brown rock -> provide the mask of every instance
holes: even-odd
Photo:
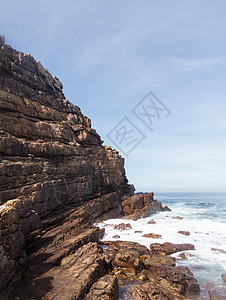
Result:
[[[120,239],[120,236],[119,235],[115,235],[111,238],[118,239]]]
[[[127,230],[133,229],[132,228],[132,227],[129,223],[125,224],[126,223],[121,223],[119,224],[114,226],[114,229],[122,231]]]
[[[123,248],[125,249],[120,249],[117,253],[116,251],[115,257],[113,261],[113,265],[117,267],[126,268],[133,268],[136,270],[141,271],[143,266],[143,264],[139,256],[139,255],[138,251],[131,249],[127,249]]]
[[[172,217],[172,219],[176,219],[181,220],[183,219],[183,217],[177,216],[176,217]]]
[[[194,245],[186,243],[182,244],[172,244],[167,242],[162,244],[155,243],[150,245],[150,249],[152,254],[159,255],[170,255],[177,252],[187,250],[195,250],[195,249]]]
[[[180,258],[184,260],[191,258],[189,257],[193,257],[195,256],[189,253],[183,252],[179,254],[178,253],[177,259]]]
[[[134,220],[136,220],[140,218],[144,218],[150,216],[150,214],[156,213],[157,211],[161,211],[170,210],[168,207],[164,206],[159,202],[153,199],[154,193],[139,193],[141,194],[136,194],[130,197],[127,197],[122,203],[122,208],[124,216],[123,218]]]
[[[134,233],[142,233],[142,231],[134,231]]]
[[[225,273],[221,275],[222,280],[226,282],[226,273]]]
[[[149,251],[147,247],[143,245],[138,244],[140,243],[125,241],[104,241],[106,242],[102,242],[102,244],[109,247],[112,251],[117,252],[117,251],[125,249],[125,250],[129,249],[134,250],[138,253],[138,256],[145,255],[143,254],[149,253]]]
[[[156,224],[156,221],[153,219],[149,221],[148,224]]]
[[[191,271],[186,267],[173,267],[157,265],[156,266],[152,266],[149,270],[148,276],[149,280],[155,283],[163,292],[167,296],[171,299],[175,299],[177,297],[186,296],[186,297],[195,295],[199,294],[200,288],[198,283]]]
[[[212,251],[223,253],[225,254],[226,252],[225,250],[216,248],[211,248],[211,252]]]
[[[132,287],[130,291],[129,291],[132,296],[134,300],[153,300],[151,299],[160,300],[167,300],[171,299],[169,298],[163,294],[162,290],[157,286],[154,284],[150,282],[146,283]]]
[[[116,276],[108,275],[103,276],[105,277],[100,278],[97,282],[93,284],[88,294],[85,298],[85,300],[117,300],[118,298],[118,281]]]
[[[161,237],[161,235],[160,234],[150,233],[149,234],[145,234],[141,236],[147,238],[160,239]]]
[[[158,265],[162,265],[175,266],[175,258],[171,257],[158,255],[155,255],[148,253],[146,254],[145,254],[140,257],[143,262],[145,269],[149,269],[151,266]]]
[[[5,230],[0,240],[0,269],[6,272],[0,272],[0,289],[4,288],[17,271],[23,266],[26,256],[23,247],[41,234],[41,229],[53,226],[58,226],[56,231],[60,232],[60,226],[67,222],[66,218],[70,215],[75,228],[79,224],[89,224],[99,218],[118,217],[121,205],[121,197],[133,194],[134,189],[127,182],[124,167],[124,160],[117,151],[108,146],[103,146],[101,138],[91,126],[91,122],[81,111],[78,107],[66,100],[62,90],[63,86],[57,77],[53,78],[49,71],[31,56],[17,51],[5,44],[4,37],[0,36],[0,203],[1,207],[0,230]]]
[[[190,235],[190,232],[188,231],[178,231],[178,233],[183,235],[188,236]]]

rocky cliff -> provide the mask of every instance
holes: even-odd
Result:
[[[67,211],[69,207],[76,207],[97,198],[95,210],[90,218],[94,218],[115,208],[115,214],[118,215],[118,204],[121,196],[129,191],[124,168],[124,160],[117,151],[103,145],[100,137],[95,130],[91,128],[91,121],[83,115],[78,107],[66,100],[62,90],[63,86],[57,78],[53,78],[49,72],[37,61],[30,55],[26,55],[11,48],[1,39],[0,54],[0,205],[0,228],[1,232],[0,249],[0,287],[4,286],[12,277],[18,266],[25,256],[25,252],[22,250],[31,233],[43,227],[43,221],[50,213],[59,209]],[[89,220],[89,216],[85,216],[85,221]]]
[[[65,99],[60,81],[52,76],[43,66],[30,55],[26,55],[13,49],[5,43],[4,38],[0,35],[0,299],[15,299],[19,300],[38,299],[80,299],[105,300],[118,299],[118,278],[112,272],[113,262],[118,267],[126,265],[136,280],[145,266],[140,257],[143,254],[154,257],[148,249],[140,251],[140,246],[125,243],[113,251],[106,251],[98,241],[104,236],[104,230],[92,225],[96,221],[100,222],[108,218],[114,218],[122,215],[126,219],[134,220],[168,208],[153,199],[153,193],[134,195],[134,188],[127,183],[124,167],[124,160],[117,151],[104,145],[99,135],[91,126],[91,121],[81,113],[80,109]],[[169,295],[173,294],[158,288],[159,294]],[[187,277],[183,273],[180,279],[187,284]],[[125,246],[129,252],[124,256],[125,250],[119,250]],[[153,289],[148,284],[148,290],[154,293]],[[187,288],[182,287],[183,293],[187,292]],[[121,265],[117,265],[117,254]],[[135,289],[134,294],[141,292]],[[154,259],[159,265],[159,259]]]

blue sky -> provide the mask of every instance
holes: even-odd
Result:
[[[152,1],[148,0],[138,1],[131,0],[111,1],[102,0],[64,1],[41,0],[5,1],[0,0],[1,5],[0,18],[0,34],[6,35],[6,43],[23,52],[30,53],[62,81],[66,98],[81,108],[82,112],[92,119],[92,126],[96,129],[106,144],[115,147],[106,135],[126,116],[147,136],[126,158],[126,171],[130,182],[135,184],[138,191],[171,192],[226,192],[226,81],[226,6],[224,0],[213,1],[205,0],[166,0]],[[152,132],[130,111],[150,90],[171,110],[170,117],[163,117],[159,120],[155,119]]]

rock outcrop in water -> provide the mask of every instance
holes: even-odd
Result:
[[[91,126],[90,120],[82,114],[79,108],[66,100],[62,90],[62,85],[58,78],[53,78],[49,72],[30,55],[26,55],[13,49],[5,43],[5,39],[1,35],[0,40],[0,285],[1,299],[42,299],[82,299],[87,293],[87,299],[98,299],[99,295],[104,299],[117,299],[118,284],[115,276],[105,276],[109,269],[109,260],[98,243],[104,232],[91,224],[97,220],[102,220],[112,217],[118,217],[127,204],[131,205],[131,199],[126,203],[127,198],[133,195],[134,189],[127,182],[124,167],[124,160],[117,151],[103,145],[100,136]],[[152,199],[150,203],[153,211],[159,210],[159,204]],[[144,204],[146,213],[149,212],[149,205]],[[103,297],[105,286],[107,292]]]

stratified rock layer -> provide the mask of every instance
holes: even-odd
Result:
[[[53,78],[49,72],[37,61],[30,55],[26,55],[13,49],[9,46],[4,44],[5,39],[1,38],[0,51],[0,205],[0,288],[6,287],[18,268],[25,263],[26,254],[23,248],[26,243],[36,236],[40,234],[42,230],[52,225],[67,224],[67,215],[75,221],[74,228],[93,222],[97,217],[114,212],[116,218],[120,211],[120,198],[129,191],[124,168],[124,160],[118,153],[110,147],[103,146],[100,137],[91,126],[91,121],[81,113],[80,109],[65,99],[62,89],[62,84],[57,78]],[[62,234],[58,226],[58,234]]]

